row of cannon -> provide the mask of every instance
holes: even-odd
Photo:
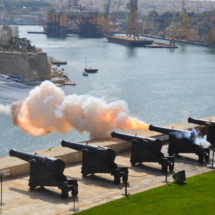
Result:
[[[169,135],[169,145],[168,152],[169,156],[165,156],[161,151],[163,144],[163,142],[158,139],[152,138],[147,138],[134,135],[131,135],[114,132],[110,133],[112,137],[131,142],[131,154],[130,161],[133,167],[136,163],[149,162],[157,162],[162,166],[161,171],[166,173],[169,166],[169,171],[174,171],[174,154],[183,153],[194,153],[199,156],[199,163],[202,163],[205,158],[206,163],[209,159],[210,150],[194,143],[193,135],[192,131],[172,129],[150,125],[149,130]],[[38,186],[54,186],[61,189],[61,199],[67,199],[70,191],[73,197],[78,196],[78,184],[76,179],[68,180],[64,174],[65,164],[61,159],[48,157],[21,152],[13,149],[9,151],[9,156],[14,156],[30,163],[30,169],[29,188],[32,190]],[[85,178],[88,174],[101,173],[109,173],[114,176],[114,184],[119,185],[121,178],[124,183],[127,183],[128,177],[128,167],[120,166],[115,163],[116,152],[110,148],[86,144],[69,142],[63,140],[61,143],[62,147],[66,147],[83,152],[82,167],[81,173]],[[207,131],[207,139],[211,144],[215,144],[215,122],[199,120],[191,118],[187,121],[204,126]]]

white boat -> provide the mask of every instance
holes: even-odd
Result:
[[[11,81],[10,77],[6,75],[0,74],[0,81],[7,81],[7,82]]]

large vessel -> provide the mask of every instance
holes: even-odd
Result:
[[[125,45],[130,46],[142,47],[147,45],[151,45],[154,41],[152,40],[140,39],[131,37],[121,36],[107,36],[108,41],[111,42]]]
[[[35,25],[35,21],[34,20],[21,17],[15,17],[12,22],[11,24],[14,25]]]
[[[124,45],[135,47],[141,47],[158,48],[179,48],[175,45],[175,41],[173,44],[172,39],[169,44],[165,43],[157,42],[152,41],[154,40],[149,40],[141,38],[137,38],[122,36],[107,36],[108,41],[111,42]]]

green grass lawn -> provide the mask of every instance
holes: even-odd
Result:
[[[181,185],[176,184],[172,183],[137,194],[129,196],[129,198],[124,197],[121,199],[117,200],[98,206],[92,208],[79,213],[77,214],[84,215],[100,215],[104,214],[113,215],[139,215],[150,214],[170,215],[181,214],[208,215],[215,214],[215,171],[195,176],[187,179],[185,184]]]

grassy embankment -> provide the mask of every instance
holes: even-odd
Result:
[[[184,215],[188,214],[203,215],[201,214],[210,215],[215,214],[214,201],[215,203],[215,171],[195,176],[187,179],[185,184],[181,185],[173,183],[149,190],[144,192],[129,196],[129,198],[124,197],[124,198],[117,200],[98,206],[92,208],[79,213],[77,214],[84,215],[101,215],[105,214],[110,215],[140,215],[145,214],[152,215],[150,214],[171,215],[177,215],[181,214]]]

